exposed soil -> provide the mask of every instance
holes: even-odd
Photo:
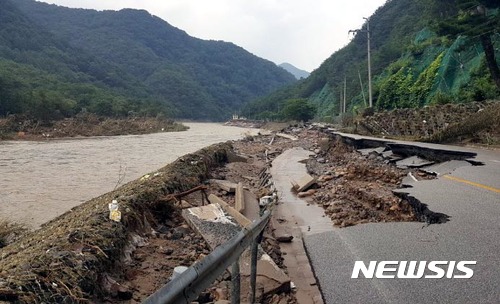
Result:
[[[318,180],[314,190],[304,195],[313,203],[321,204],[336,226],[343,227],[370,222],[403,221],[418,221],[409,203],[393,194],[391,190],[399,186],[408,171],[395,168],[374,156],[362,156],[350,147],[329,137],[319,129],[294,126],[284,130],[299,139],[293,140],[273,135],[260,135],[235,142],[213,146],[184,157],[148,176],[88,202],[46,224],[40,229],[0,250],[0,301],[41,302],[82,302],[135,303],[140,302],[167,282],[176,266],[189,266],[211,252],[205,241],[192,230],[180,215],[182,209],[206,203],[205,196],[211,193],[234,205],[234,195],[221,190],[216,184],[207,181],[211,178],[241,182],[259,197],[269,194],[270,190],[264,186],[259,174],[278,155],[287,149],[298,146],[317,152],[308,162],[308,169]],[[228,272],[197,300],[201,303],[229,299]],[[267,227],[262,246],[279,266],[283,267],[281,251],[273,233],[273,227]],[[109,220],[108,202],[117,198],[124,213],[120,224]],[[297,303],[293,292],[289,294],[268,295],[261,303]],[[177,199],[171,195],[204,185],[204,189]],[[245,162],[229,162],[235,153],[247,158]]]
[[[417,109],[398,109],[391,111],[378,112],[357,120],[355,129],[350,131],[366,135],[381,136],[393,138],[441,143],[484,145],[496,147],[500,147],[500,101],[486,101],[484,102],[474,102],[459,104],[436,105]]]
[[[67,118],[62,120],[47,122],[42,122],[25,117],[12,115],[7,118],[0,119],[0,140],[38,140],[54,138],[101,136],[132,135],[160,132],[183,131],[188,128],[184,125],[165,119],[141,117],[115,118],[102,117],[89,113],[84,114],[80,114],[72,118]]]
[[[413,221],[419,221],[419,217],[415,213],[410,203],[406,200],[394,194],[392,190],[401,187],[402,180],[410,171],[418,180],[435,178],[432,176],[414,169],[399,169],[395,165],[387,163],[382,157],[371,154],[364,156],[337,139],[329,150],[308,161],[307,166],[310,173],[318,179],[317,188],[311,191],[311,201],[323,207],[328,215],[336,226],[343,227],[372,222]]]

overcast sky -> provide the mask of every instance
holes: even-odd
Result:
[[[301,69],[311,71],[315,69],[334,52],[349,43],[348,30],[359,28],[363,23],[363,17],[368,17],[387,0],[42,0],[46,2],[69,7],[118,10],[124,8],[133,8],[144,9],[197,38],[228,41],[236,44],[256,55],[277,63],[288,62]]]

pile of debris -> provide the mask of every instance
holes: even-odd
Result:
[[[357,122],[356,131],[358,134],[381,136],[414,140],[437,142],[458,142],[469,141],[490,144],[498,144],[500,137],[500,102],[496,101],[490,101],[486,102],[475,102],[459,104],[452,104],[429,106],[418,109],[398,109],[391,111],[378,112],[373,115],[365,117]]]

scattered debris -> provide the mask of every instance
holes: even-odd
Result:
[[[306,174],[295,184],[293,186],[294,190],[299,193],[304,191],[311,187],[312,185],[316,183],[316,179],[315,178],[311,176]]]

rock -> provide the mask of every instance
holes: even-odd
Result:
[[[176,240],[184,238],[185,235],[189,235],[191,232],[191,231],[187,225],[183,225],[173,229],[171,239]]]
[[[134,259],[141,262],[146,260],[146,254],[142,253],[137,253],[134,255]]]
[[[300,192],[296,195],[300,198],[302,198],[310,196],[315,194],[316,192],[316,190],[315,189],[311,189],[309,190],[304,192]]]
[[[228,300],[228,296],[229,292],[228,292],[227,288],[217,288],[213,291],[212,295],[216,302],[217,301],[223,301]]]
[[[192,206],[191,204],[184,200],[181,200],[180,206],[182,209],[191,208]]]
[[[319,177],[318,180],[319,182],[323,182],[332,180],[334,177],[331,175],[323,175]]]
[[[171,248],[167,248],[163,250],[163,254],[168,255],[169,255],[173,254],[174,250]]]
[[[321,137],[318,143],[319,147],[321,152],[327,152],[329,150],[330,146],[330,139],[327,137],[323,137],[322,139]]]
[[[282,236],[277,236],[276,239],[278,242],[283,243],[289,243],[293,240],[293,236],[291,235],[284,235]]]

